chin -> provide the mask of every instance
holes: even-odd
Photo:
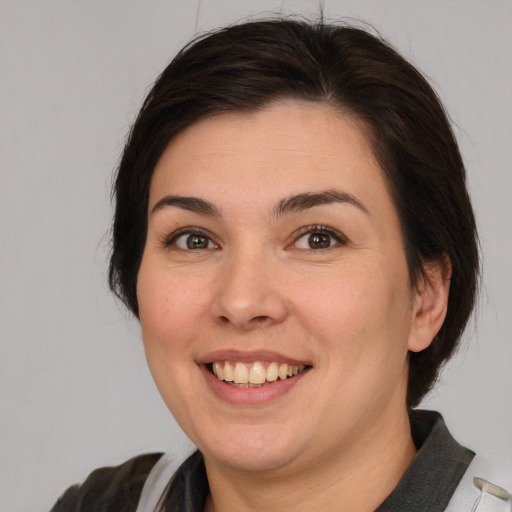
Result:
[[[263,430],[252,428],[247,429],[241,425],[235,432],[225,432],[221,439],[217,439],[212,443],[206,443],[199,447],[205,458],[205,462],[212,461],[237,471],[248,472],[263,472],[274,471],[285,466],[289,466],[301,451],[302,442],[297,439],[287,439],[282,435],[275,435],[271,428],[263,427]],[[240,429],[245,429],[245,433],[240,433]]]
[[[236,450],[222,451],[218,450],[214,453],[203,454],[206,462],[213,460],[218,463],[237,472],[254,473],[265,473],[278,471],[282,467],[288,467],[294,458],[289,452],[283,453],[272,448],[265,451],[242,447]]]

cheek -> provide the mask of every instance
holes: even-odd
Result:
[[[360,366],[378,366],[393,360],[402,362],[406,352],[406,346],[411,320],[411,306],[407,280],[401,275],[395,275],[374,268],[370,271],[353,266],[350,272],[342,273],[336,276],[331,274],[329,278],[313,280],[308,286],[303,285],[293,294],[300,300],[300,304],[296,302],[298,317],[309,324],[308,329],[315,337],[317,342],[328,349],[328,353],[337,365],[342,365],[348,371],[357,371]]]
[[[388,301],[384,299],[382,291],[379,287],[371,278],[367,278],[363,273],[353,269],[351,272],[331,273],[322,278],[318,276],[306,282],[300,283],[293,295],[300,304],[303,316],[309,318],[311,322],[316,324],[319,332],[337,332],[352,336],[362,333],[369,329],[374,320],[383,313]]]
[[[149,270],[142,264],[137,285],[137,293],[139,304],[139,310],[143,339],[149,361],[153,351],[166,354],[180,352],[191,343],[199,330],[205,307],[204,303],[205,295],[200,284],[192,282],[176,273],[168,273]]]
[[[190,386],[190,371],[195,369],[195,365],[192,350],[197,337],[197,333],[201,332],[200,321],[202,305],[198,300],[202,295],[180,276],[175,274],[171,276],[152,267],[141,265],[137,287],[140,322],[147,363],[156,385],[166,405],[176,418],[183,423],[188,416],[186,411],[193,407],[193,397],[186,391]]]

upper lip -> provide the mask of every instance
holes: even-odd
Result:
[[[209,364],[218,361],[232,361],[244,363],[262,362],[266,361],[270,362],[285,363],[298,366],[300,365],[311,366],[311,362],[307,360],[294,358],[277,352],[265,350],[248,351],[230,350],[216,350],[201,356],[196,359],[196,364]]]

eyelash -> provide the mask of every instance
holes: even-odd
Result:
[[[309,225],[301,228],[292,235],[293,241],[287,248],[293,248],[301,238],[317,234],[322,235],[326,235],[333,239],[335,243],[330,243],[329,247],[320,247],[315,249],[311,247],[309,249],[296,247],[299,250],[324,250],[331,249],[339,245],[343,246],[348,244],[347,238],[337,231],[322,225]],[[179,247],[175,244],[180,237],[197,235],[208,239],[208,243],[212,243],[215,247],[213,248],[218,248],[218,244],[213,241],[211,233],[201,228],[195,227],[184,227],[165,237],[162,243],[163,248],[168,248],[172,246],[180,250],[187,251],[193,251],[194,249],[190,248],[186,249],[182,247]],[[196,250],[205,250],[212,249],[212,247],[198,248]]]
[[[335,243],[331,243],[328,247],[314,249],[311,247],[308,249],[295,247],[300,250],[324,250],[331,249],[339,245],[344,246],[348,244],[348,239],[343,235],[337,231],[330,228],[326,226],[320,225],[310,225],[299,229],[293,236],[293,240],[292,247],[296,245],[299,240],[304,237],[309,235],[310,236],[315,234],[326,235],[335,241]]]
[[[170,236],[166,236],[163,241],[162,245],[165,249],[174,246],[180,250],[186,251],[188,250],[192,251],[194,249],[185,249],[177,246],[176,242],[180,237],[191,236],[197,235],[198,236],[207,238],[209,242],[215,245],[215,249],[219,247],[212,239],[212,235],[207,231],[201,228],[195,227],[185,227],[173,232]],[[210,247],[205,249],[211,249]]]

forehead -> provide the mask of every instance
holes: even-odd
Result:
[[[352,116],[340,112],[325,104],[289,100],[271,104],[254,112],[221,114],[197,122],[175,137],[169,144],[156,165],[151,184],[150,209],[162,194],[201,195],[208,199],[228,201],[233,189],[254,200],[260,191],[270,199],[273,194],[277,197],[317,190],[337,189],[372,202],[388,197],[384,176],[374,157],[362,123]]]

